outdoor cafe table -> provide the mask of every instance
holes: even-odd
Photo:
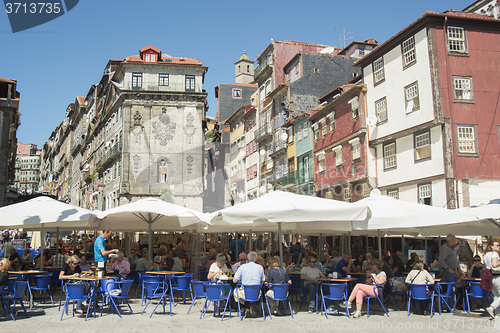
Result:
[[[96,303],[97,299],[96,294],[96,288],[99,281],[107,279],[112,279],[116,277],[109,276],[99,277],[95,275],[88,275],[86,276],[77,276],[79,277],[71,276],[68,277],[64,280],[84,281],[91,282],[92,288],[92,295],[93,299],[92,301],[93,305],[94,317],[96,316]]]
[[[46,271],[40,270],[28,270],[26,271],[8,271],[8,274],[26,276],[35,274],[39,274],[46,273]],[[33,308],[33,296],[31,292],[32,291],[29,291],[30,297],[29,305],[29,309],[32,310]],[[19,277],[16,277],[16,279],[19,279]]]

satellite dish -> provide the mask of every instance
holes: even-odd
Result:
[[[241,150],[239,154],[240,156],[241,157],[245,157],[246,153],[246,152],[242,150],[242,152]]]
[[[367,117],[367,121],[368,125],[374,127],[372,126],[376,126],[377,122],[377,117],[373,115]]]
[[[264,156],[266,153],[267,152],[263,149],[262,149],[258,152],[260,152],[260,155]]]
[[[370,197],[377,197],[381,196],[381,192],[378,188],[374,188],[376,189],[371,190],[370,195]]]
[[[284,141],[286,141],[288,137],[288,134],[285,132],[281,134],[281,139]]]

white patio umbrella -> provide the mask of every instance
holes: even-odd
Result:
[[[500,229],[498,225],[486,220],[480,219],[473,214],[464,210],[453,210],[400,200],[381,195],[376,191],[372,191],[371,196],[354,203],[354,205],[358,205],[369,206],[372,215],[364,221],[360,222],[353,222],[353,232],[360,234],[377,234],[379,230],[385,234],[397,234],[434,235],[444,235],[451,233],[458,235],[500,235]]]
[[[204,232],[259,231],[275,231],[279,232],[280,256],[282,260],[282,252],[281,235],[283,231],[312,234],[325,233],[345,233],[352,230],[352,221],[364,221],[368,215],[368,207],[360,205],[355,206],[350,203],[280,191],[275,191],[258,198],[217,211],[212,214],[211,225]]]
[[[0,208],[0,226],[10,228],[22,228],[25,230],[38,230],[42,225],[47,228],[54,228],[58,227],[64,230],[82,230],[90,228],[89,220],[95,215],[92,211],[58,201],[49,197],[41,196],[26,201],[6,206]]]
[[[475,205],[458,209],[456,210],[467,214],[471,214],[481,219],[500,219],[500,199],[495,199],[486,204],[479,205]]]
[[[94,227],[101,230],[108,229],[123,231],[149,231],[149,258],[152,258],[153,231],[195,231],[202,225],[209,223],[210,215],[178,205],[166,202],[156,198],[147,198],[97,213],[97,219],[93,224]]]
[[[26,201],[6,206],[0,208],[0,227],[12,229],[35,230],[40,230],[42,235],[44,234],[46,229],[58,228],[60,230],[85,230],[90,229],[90,221],[94,216],[94,212],[86,209],[61,202],[46,196],[41,196]],[[41,248],[45,248],[45,237],[41,237]]]

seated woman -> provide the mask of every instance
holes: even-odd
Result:
[[[10,262],[7,258],[4,258],[0,260],[0,290],[5,286],[8,284],[9,276],[8,271],[11,269]]]
[[[405,280],[406,283],[417,284],[434,284],[434,280],[427,270],[425,268],[425,264],[421,261],[416,261],[413,266],[413,268],[408,274]],[[420,303],[419,314],[425,314],[427,310],[424,310],[424,304]]]
[[[415,263],[412,270],[409,272],[405,280],[406,283],[419,284],[434,284],[434,280],[427,270],[424,269],[424,263],[420,261]]]
[[[356,259],[354,262],[354,266],[356,269],[356,271],[361,271],[363,263],[365,260],[364,254],[360,254]]]
[[[79,260],[78,256],[74,255],[69,258],[63,265],[59,275],[59,279],[62,280],[68,280],[68,278],[73,277],[79,277],[82,272],[81,268],[79,266],[80,258]],[[81,308],[82,303],[81,301],[77,301],[76,308],[75,312],[82,314],[83,314],[83,310]],[[63,287],[63,291],[66,292],[67,290],[66,284],[64,284]]]
[[[223,276],[229,271],[225,263],[226,259],[226,256],[222,254],[218,254],[216,258],[216,261],[210,266],[207,278],[212,281],[221,282],[216,277]],[[221,295],[228,295],[230,291],[230,286],[228,285],[224,285],[226,286],[223,286],[221,291]]]
[[[265,284],[268,285],[270,289],[267,291],[266,295],[269,297],[274,297],[274,291],[272,290],[272,286],[269,286],[271,284],[287,284],[285,283],[291,284],[292,282],[288,276],[285,270],[280,265],[280,260],[275,258],[271,259],[271,266],[267,273],[267,276]],[[272,309],[274,315],[282,315],[278,308],[279,302],[269,299],[269,303]]]
[[[352,301],[356,300],[356,310],[352,318],[357,318],[361,316],[361,312],[363,300],[364,296],[375,296],[383,292],[383,288],[384,287],[380,286],[374,290],[373,284],[382,284],[386,282],[387,278],[386,274],[383,270],[383,262],[377,259],[372,259],[371,264],[371,271],[369,271],[366,281],[366,284],[362,284],[360,283],[356,284],[348,299],[348,307],[351,307]],[[340,305],[342,306],[342,302]]]
[[[225,255],[221,254],[218,254],[216,258],[216,262],[215,262],[210,266],[207,278],[212,281],[217,281],[217,277],[224,274],[229,271],[225,263],[226,259]]]

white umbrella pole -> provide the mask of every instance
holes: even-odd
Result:
[[[150,264],[152,262],[153,258],[153,238],[152,227],[151,214],[148,214],[148,252]]]
[[[280,258],[280,262],[281,268],[283,265],[283,254],[282,237],[283,237],[282,234],[281,222],[278,222],[278,233],[279,233],[278,237],[279,249]]]
[[[381,237],[381,232],[379,228],[378,233],[378,244],[379,256],[379,260],[382,260],[382,254]]]
[[[43,270],[43,251],[45,247],[45,237],[46,237],[44,228],[44,224],[42,222],[41,226],[40,237],[40,243],[41,247],[40,250],[41,250],[39,258],[39,262],[40,270]]]

